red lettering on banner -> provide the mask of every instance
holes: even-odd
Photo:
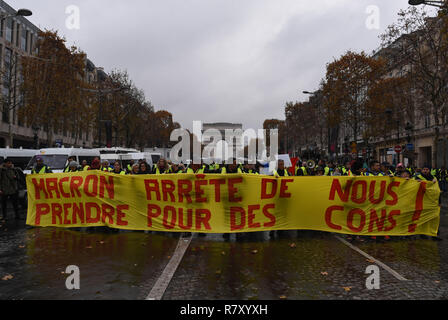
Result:
[[[76,192],[78,197],[81,198],[82,196],[80,190],[79,192],[79,188],[82,186],[83,180],[83,178],[78,176],[76,176],[71,178],[70,183],[71,196],[74,198],[75,196],[75,190]]]
[[[388,195],[392,197],[393,200],[386,200],[386,205],[391,206],[393,206],[397,204],[398,202],[398,197],[396,193],[392,190],[394,187],[398,187],[400,186],[400,182],[398,181],[394,181],[388,186],[387,191]]]
[[[364,228],[366,222],[366,218],[365,213],[363,210],[357,208],[350,210],[350,211],[347,218],[347,225],[350,230],[356,233],[357,233],[361,232]],[[353,223],[354,217],[355,215],[359,215],[360,217],[360,223],[358,227],[355,227]]]
[[[210,226],[209,222],[211,218],[211,212],[207,209],[198,209],[196,212],[196,230],[202,230],[201,224],[202,225],[203,225],[205,230],[211,230],[211,226]]]
[[[238,189],[234,187],[235,184],[239,184],[243,182],[243,178],[241,176],[240,178],[236,178],[228,179],[228,188],[229,202],[240,202],[242,201],[242,197],[238,197],[234,196],[238,193]]]
[[[286,193],[286,192],[288,189],[287,183],[294,182],[294,180],[292,179],[282,179],[281,182],[280,193],[279,197],[282,198],[291,198],[291,193]]]
[[[53,199],[53,190],[56,194],[56,198],[60,199],[60,194],[58,188],[58,179],[56,178],[46,178],[46,186],[48,194],[50,199]]]
[[[379,198],[377,199],[373,198],[375,197],[375,186],[377,181],[371,181],[369,189],[369,201],[373,204],[379,204],[383,201],[386,189],[386,181],[381,181],[380,192]]]
[[[152,204],[148,204],[148,210],[147,214],[148,222],[148,227],[152,228],[152,219],[160,216],[162,212],[160,207],[156,205]]]
[[[157,201],[161,201],[161,197],[159,189],[159,185],[158,180],[146,180],[144,181],[145,185],[147,200],[152,200],[151,193],[154,192],[156,196]]]
[[[340,182],[338,179],[334,179],[331,186],[329,200],[333,201],[334,199],[335,201],[335,195],[337,191],[339,197],[342,202],[348,202],[348,201],[350,195],[350,191],[353,180],[348,180],[345,187],[344,191],[342,191],[342,187]]]
[[[57,224],[56,220],[56,216],[59,220],[59,224],[62,224],[62,214],[63,210],[62,206],[58,203],[53,203],[51,204],[52,220],[52,224],[55,225]]]
[[[105,195],[104,191],[107,190],[108,194],[108,198],[112,200],[113,198],[114,200],[114,181],[113,176],[109,176],[107,177],[108,181],[107,181],[105,176],[100,176],[100,188],[99,192],[100,198],[104,198],[106,196]]]
[[[72,204],[68,203],[64,203],[66,204],[63,204],[64,214],[64,225],[70,225],[71,223],[69,219],[68,221],[68,214],[69,214],[68,210],[71,208]]]
[[[35,196],[36,200],[40,200],[41,199],[40,192],[42,190],[45,195],[45,199],[49,199],[47,198],[49,197],[45,187],[45,180],[43,179],[39,179],[39,183],[37,183],[37,180],[33,178],[32,181],[35,191]]]
[[[402,214],[400,210],[394,210],[390,212],[388,216],[388,220],[391,225],[384,230],[385,232],[390,231],[396,227],[396,219],[395,221],[394,216]]]
[[[98,177],[95,175],[90,175],[86,177],[84,184],[84,193],[89,197],[96,197],[98,193]],[[92,192],[89,191],[90,182],[92,181]]]
[[[168,196],[170,197],[170,201],[173,202],[175,202],[175,198],[174,194],[175,186],[174,182],[170,180],[163,180],[161,181],[162,185],[163,201],[168,201]]]
[[[225,179],[212,179],[210,180],[209,181],[210,185],[214,185],[215,187],[215,202],[221,202],[221,185],[227,184]]]
[[[376,212],[376,210],[372,209],[370,211],[370,219],[368,231],[370,232],[374,232],[373,231],[374,224],[376,224],[377,230],[381,232],[382,231],[384,230],[384,226],[385,220],[387,216],[386,210],[384,209],[381,210],[381,218],[379,218]]]
[[[245,211],[243,208],[237,207],[231,207],[230,210],[230,226],[231,231],[240,230],[242,230],[245,226],[246,216]],[[240,223],[238,225],[237,220],[237,215],[239,218]]]
[[[174,229],[176,225],[176,210],[174,207],[170,206],[165,206],[163,212],[163,226],[167,229]],[[171,219],[169,223],[168,220],[168,219],[170,215],[171,213]]]
[[[81,222],[83,225],[85,221],[84,218],[84,207],[82,203],[79,203],[79,207],[75,202],[73,205],[72,222],[73,224],[77,224],[77,217],[79,217],[81,221]]]
[[[60,178],[58,185],[59,185],[59,189],[62,196],[62,197],[66,198],[70,198],[70,193],[66,193],[64,189],[63,183],[69,181],[69,177],[65,177],[61,179]]]
[[[204,190],[200,187],[208,184],[207,180],[196,180],[195,183],[195,199],[196,203],[203,203],[207,202],[207,198],[201,196],[204,194]]]
[[[127,210],[129,210],[129,205],[118,205],[117,208],[117,225],[120,226],[127,226],[128,224],[128,222],[123,220],[124,217],[125,219],[125,213],[122,211]]]
[[[262,179],[261,190],[261,199],[269,199],[274,198],[276,194],[277,188],[278,183],[276,179]],[[267,185],[271,183],[272,187],[271,193],[267,193]]]
[[[415,212],[414,212],[412,220],[413,222],[418,221],[423,210],[423,205],[424,195],[426,191],[426,182],[421,182],[417,195]],[[408,232],[412,233],[415,232],[416,228],[417,228],[417,224],[413,223],[415,224],[410,224],[408,227]]]
[[[35,225],[38,226],[40,225],[41,221],[41,216],[49,214],[51,211],[50,207],[48,204],[44,203],[42,204],[36,204],[36,210]],[[35,180],[34,178],[33,180]]]
[[[258,228],[261,226],[260,223],[254,223],[254,220],[256,216],[253,212],[259,210],[260,210],[260,205],[249,205],[248,210],[248,228]]]
[[[327,209],[325,215],[325,220],[327,225],[331,228],[335,230],[342,230],[342,227],[338,225],[332,223],[332,215],[333,211],[343,211],[345,207],[341,206],[332,206],[328,208]]]
[[[367,182],[363,180],[358,180],[354,182],[352,188],[351,201],[357,204],[361,204],[365,202],[367,197]],[[358,190],[359,190],[358,186],[361,186],[362,188],[361,195],[358,199]]]
[[[184,196],[187,200],[187,203],[192,203],[192,200],[190,194],[193,188],[192,183],[190,180],[178,180],[178,192],[179,202],[182,203],[184,202]]]
[[[271,221],[269,222],[264,223],[264,226],[265,228],[274,227],[276,223],[276,217],[268,211],[270,210],[268,209],[275,209],[275,204],[269,204],[263,207],[263,214]]]
[[[101,205],[102,211],[102,216],[101,221],[104,223],[106,223],[106,217],[108,220],[108,224],[112,225],[113,223],[113,215],[115,210],[113,209],[115,208],[108,204],[103,204]]]
[[[184,230],[190,230],[192,229],[193,219],[193,210],[191,209],[187,209],[187,223],[185,226],[184,221],[184,210],[183,208],[179,208],[179,227]]]
[[[99,222],[101,218],[101,209],[98,204],[89,202],[88,201],[85,205],[86,219],[86,223],[90,224],[94,224],[99,223]],[[97,213],[95,218],[92,215],[92,209],[95,209]]]

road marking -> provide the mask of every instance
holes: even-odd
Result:
[[[402,276],[397,272],[385,264],[366,253],[357,247],[353,245],[344,239],[336,235],[335,236],[336,238],[349,247],[362,255],[370,260],[374,261],[375,263],[383,268],[391,274],[396,278],[401,281],[408,281],[408,279],[407,279]]]
[[[162,274],[158,279],[154,286],[145,300],[161,300],[182,259],[192,239],[193,235],[187,238],[181,237],[176,248],[174,253],[165,268]]]

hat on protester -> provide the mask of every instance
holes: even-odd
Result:
[[[36,161],[43,161],[43,158],[41,156],[37,156],[36,159]]]
[[[69,167],[79,167],[79,166],[78,162],[74,161],[72,161],[69,163]]]

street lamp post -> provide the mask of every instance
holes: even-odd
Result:
[[[34,136],[33,138],[34,140],[34,146],[36,150],[39,149],[39,140],[38,133],[40,129],[37,125],[33,125],[32,128]]]
[[[446,7],[447,5],[445,1],[440,1],[422,0],[409,0],[407,4],[415,6],[420,5],[426,5],[442,8]]]
[[[407,122],[405,129],[407,134],[407,141],[408,145],[411,144],[412,140],[412,137],[411,137],[413,129],[413,125],[411,123]],[[414,151],[414,145],[412,149],[413,150],[407,150],[410,158],[410,165],[413,166],[414,164],[414,158],[412,154]]]
[[[15,14],[11,14],[5,15],[0,16],[0,19],[5,19],[15,17],[21,16],[24,17],[30,16],[32,15],[32,11],[28,9],[19,9]]]

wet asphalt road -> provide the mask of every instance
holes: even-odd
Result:
[[[246,234],[239,236],[233,235],[227,240],[220,235],[194,236],[170,283],[163,296],[163,300],[253,300],[384,299],[448,299],[448,210],[442,210],[440,233],[442,241],[421,237],[393,238],[389,240],[373,240],[369,238],[351,238],[351,243],[365,252],[384,263],[409,281],[400,281],[384,269],[380,267],[380,290],[370,290],[366,288],[366,268],[375,263],[341,242],[331,233],[304,231],[279,232],[272,237],[267,232]],[[145,299],[170,260],[178,243],[179,234],[172,234],[114,231],[102,228],[78,231],[63,229],[26,227],[24,220],[15,221],[10,213],[10,220],[0,222],[0,300],[23,299],[99,300],[108,299]],[[68,290],[65,285],[68,275],[64,273],[68,265],[77,265],[80,270],[80,290]]]

